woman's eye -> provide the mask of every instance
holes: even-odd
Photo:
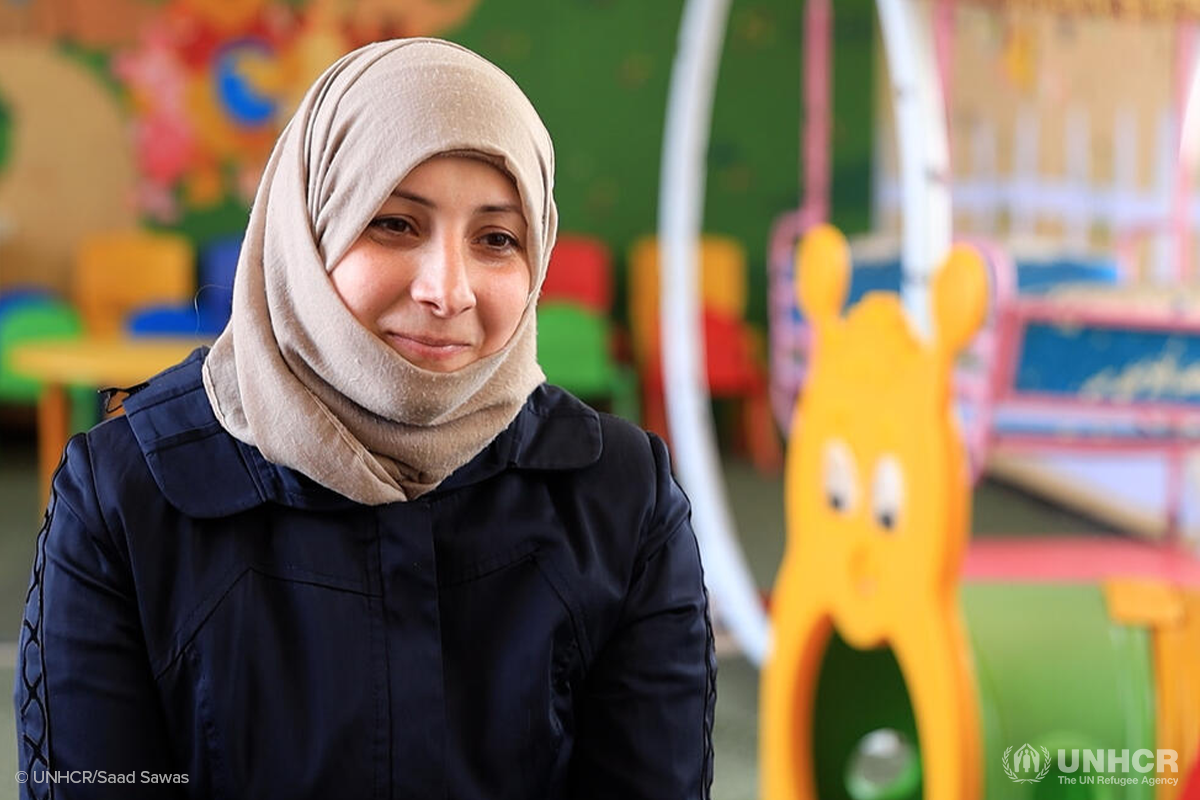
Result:
[[[857,501],[858,485],[854,456],[847,444],[840,440],[831,440],[824,446],[823,486],[826,503],[834,511],[840,513],[849,513],[853,511]]]
[[[408,220],[398,217],[381,217],[372,221],[371,226],[380,231],[391,234],[402,234],[411,232],[413,227]]]
[[[486,246],[492,249],[501,250],[514,249],[519,246],[517,240],[509,234],[498,232],[489,232],[481,237],[480,241]]]
[[[883,455],[877,463],[874,471],[872,491],[872,511],[876,524],[885,531],[892,532],[899,526],[905,502],[905,486],[903,470],[894,455]]]

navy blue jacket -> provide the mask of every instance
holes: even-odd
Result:
[[[384,798],[601,798],[663,800],[707,798],[711,780],[715,661],[699,557],[685,498],[672,478],[661,441],[614,417],[598,414],[555,386],[538,387],[507,431],[434,491],[412,502],[367,507],[333,493],[229,436],[215,421],[200,380],[201,350],[125,400],[126,414],[71,440],[58,472],[37,551],[23,625],[15,693],[19,757],[25,797]],[[188,783],[163,785],[156,776],[174,776]]]

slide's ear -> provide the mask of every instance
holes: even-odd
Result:
[[[846,298],[850,277],[849,248],[843,235],[832,225],[822,224],[811,229],[797,247],[796,266],[796,288],[799,305],[804,314],[814,326],[819,328],[839,314]]]
[[[964,348],[984,322],[988,303],[988,279],[983,259],[976,249],[968,245],[959,244],[954,246],[934,278],[932,303],[935,316],[936,334],[939,345],[946,353],[956,353]]]

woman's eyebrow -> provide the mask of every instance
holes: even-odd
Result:
[[[479,206],[475,209],[475,213],[512,213],[524,215],[520,205],[509,203],[487,204]],[[437,209],[437,204],[433,201],[420,195],[401,189],[396,189],[392,192],[392,196],[408,200],[431,209]]]
[[[476,213],[512,213],[524,215],[521,209],[517,204],[509,204],[483,205],[476,208]]]
[[[392,191],[392,196],[408,200],[432,209],[438,208],[433,201],[416,194],[398,188]]]

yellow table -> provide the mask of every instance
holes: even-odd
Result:
[[[212,343],[208,340],[188,338],[86,338],[24,343],[12,347],[10,362],[13,370],[41,382],[43,386],[38,405],[38,456],[43,505],[48,499],[52,477],[70,435],[70,412],[66,390],[66,386],[79,385],[101,388],[131,386],[182,360],[197,347]]]

